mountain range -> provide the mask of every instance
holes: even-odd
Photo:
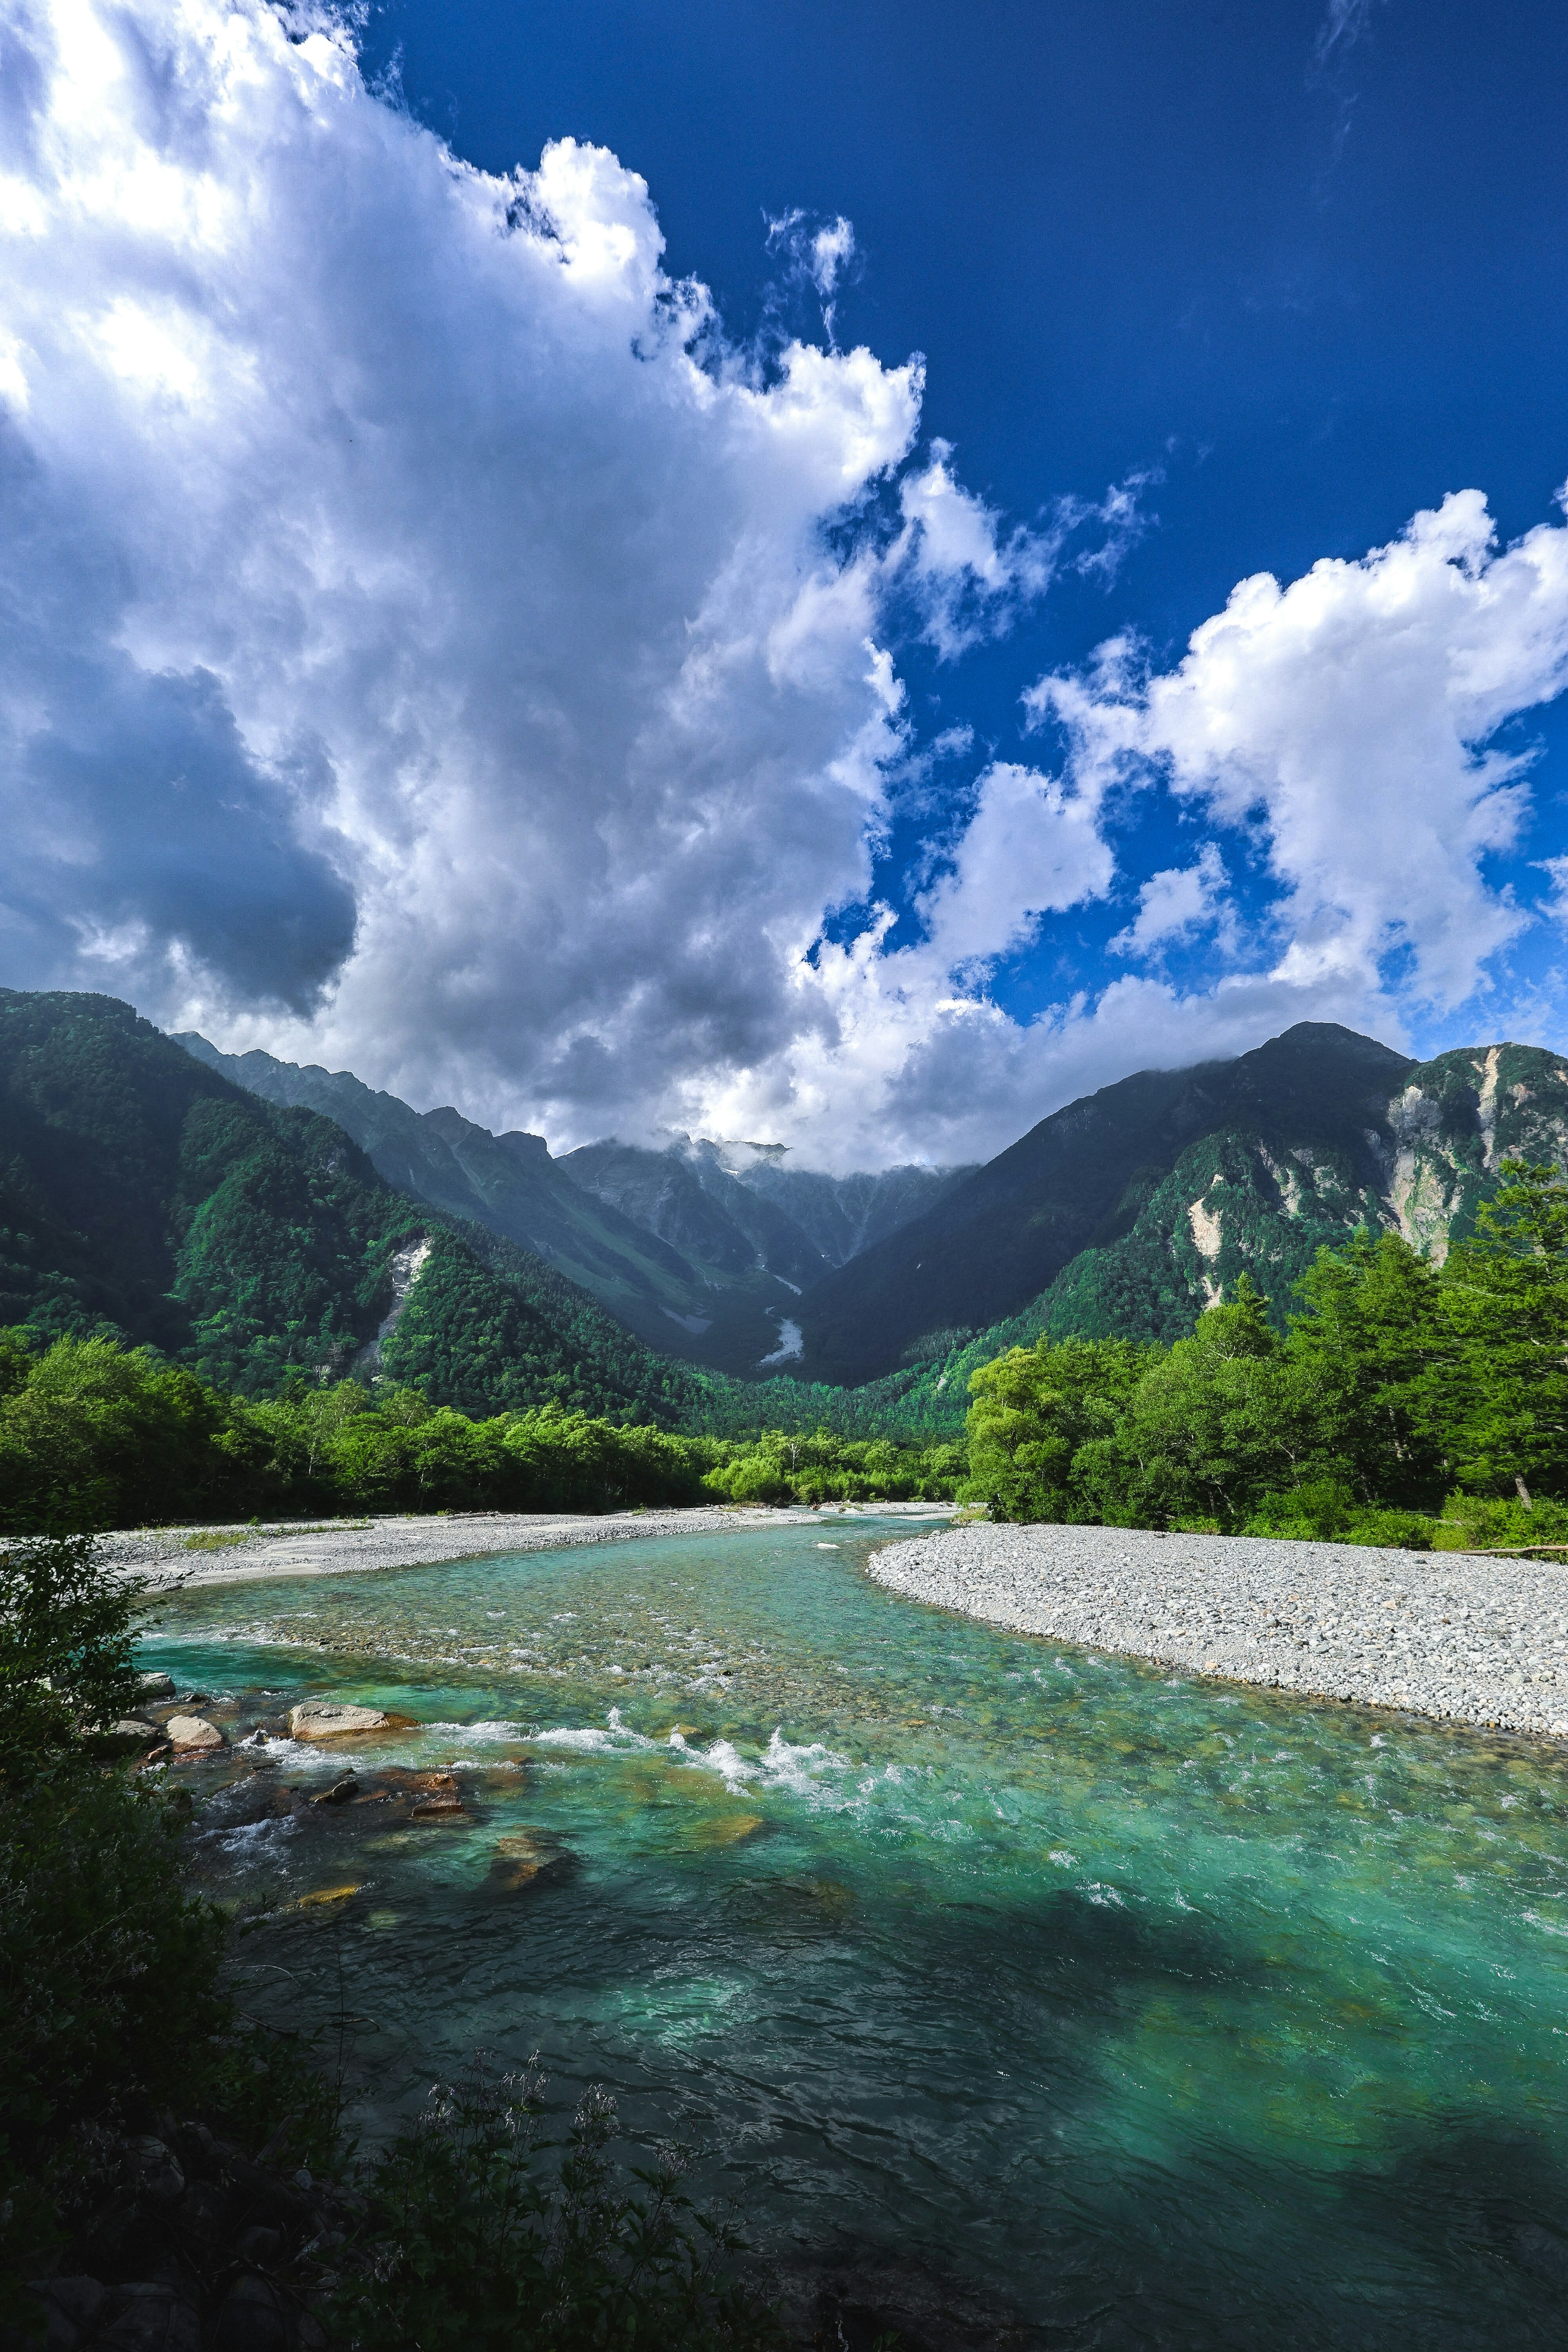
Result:
[[[1283,1322],[1300,1274],[1359,1226],[1399,1232],[1435,1258],[1468,1229],[1510,1153],[1568,1167],[1568,1066],[1550,1050],[1508,1043],[1458,1049],[1422,1063],[1333,1024],[1301,1024],[1241,1057],[1129,1077],[1051,1115],[982,1169],[832,1177],[794,1168],[777,1147],[676,1138],[662,1150],[608,1140],[553,1158],[539,1136],[491,1133],[447,1108],[423,1114],[352,1076],[168,1037],[111,998],[0,991],[0,1322],[149,1342],[218,1383],[265,1395],[289,1379],[380,1370],[474,1412],[556,1402],[622,1418],[719,1429],[769,1423],[935,1432],[961,1420],[969,1371],[1009,1345],[1070,1332],[1172,1340],[1247,1270]]]
[[[543,1137],[515,1130],[497,1135],[446,1107],[423,1113],[348,1073],[285,1062],[259,1051],[227,1056],[196,1033],[175,1040],[209,1068],[278,1107],[306,1107],[336,1121],[364,1152],[385,1181],[445,1213],[473,1221],[538,1255],[595,1298],[649,1346],[718,1370],[753,1375],[768,1359],[788,1362],[790,1341],[780,1333],[802,1291],[935,1202],[960,1171],[908,1167],[841,1178],[792,1168],[782,1147],[676,1139],[663,1150],[607,1140],[552,1159]]]
[[[27,1327],[42,1339],[66,1333],[152,1345],[216,1385],[264,1397],[294,1378],[316,1380],[374,1367],[422,1388],[432,1400],[479,1412],[558,1402],[625,1421],[689,1422],[702,1397],[690,1371],[647,1349],[582,1289],[487,1225],[416,1202],[387,1184],[342,1127],[306,1107],[276,1108],[209,1069],[121,1003],[100,995],[0,992],[0,1324]]]
[[[1172,1340],[1192,1330],[1199,1315],[1246,1269],[1284,1320],[1294,1284],[1321,1247],[1340,1244],[1358,1227],[1396,1231],[1434,1258],[1468,1230],[1509,1153],[1568,1167],[1568,1070],[1555,1052],[1513,1044],[1462,1048],[1420,1063],[1336,1024],[1303,1024],[1237,1059],[1131,1076],[1057,1111],[983,1169],[953,1183],[932,1207],[807,1291],[800,1302],[803,1377],[851,1386],[907,1366],[937,1363],[941,1380],[1041,1331]]]

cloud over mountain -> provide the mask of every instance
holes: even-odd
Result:
[[[896,946],[881,856],[895,780],[919,752],[898,667],[900,630],[951,663],[1049,584],[1068,529],[1091,519],[1109,566],[1139,528],[1135,485],[1037,527],[1002,525],[938,443],[921,448],[921,363],[794,342],[768,358],[731,345],[702,285],[670,278],[649,191],[608,152],[562,140],[529,172],[482,173],[363,80],[351,38],[332,19],[218,0],[6,0],[0,6],[0,796],[12,854],[0,885],[0,964],[8,982],[108,987],[168,1024],[355,1069],[421,1104],[453,1098],[490,1125],[541,1125],[560,1143],[659,1126],[784,1137],[839,1162],[990,1150],[1064,1097],[1150,1059],[1236,1049],[1308,1013],[1396,1024],[1404,1001],[1461,999],[1525,920],[1485,865],[1524,821],[1523,761],[1476,747],[1563,682],[1568,598],[1560,527],[1494,555],[1479,497],[1468,492],[1366,561],[1244,584],[1167,675],[1148,675],[1126,647],[1031,691],[1059,733],[1036,766],[992,757],[905,889],[918,936]],[[1062,918],[1110,900],[1119,961],[1030,1022],[1007,1016],[988,992],[996,967]],[[1135,807],[1155,793],[1202,817],[1205,849],[1150,877],[1137,862]],[[1250,858],[1277,903],[1238,929],[1220,896]],[[825,303],[855,247],[837,219],[809,247]],[[1163,959],[1199,935],[1215,948],[1202,983],[1173,980]]]

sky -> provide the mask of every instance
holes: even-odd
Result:
[[[1417,1055],[1497,1037],[1568,1043],[1568,529],[1559,494],[1568,470],[1568,17],[1535,0],[1228,0],[975,6],[393,0],[352,16],[225,0],[0,0],[0,983],[106,990],[169,1028],[352,1070],[416,1103],[574,1143],[683,1131],[787,1143],[806,1165],[985,1158],[1065,1101],[1136,1069],[1239,1052],[1301,1019],[1338,1020]]]

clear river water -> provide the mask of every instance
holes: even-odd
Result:
[[[601,2081],[634,2130],[671,2132],[705,2148],[703,2185],[740,2200],[752,2242],[771,2261],[929,2279],[938,2298],[1005,2312],[1031,2345],[1150,2348],[1568,2345],[1568,1758],[1561,1748],[1213,1683],[992,1629],[892,1598],[863,1575],[865,1549],[904,1528],[857,1520],[539,1552],[415,1570],[196,1590],[163,1602],[144,1654],[244,1724],[308,1694],[367,1701],[417,1718],[418,1728],[318,1750],[275,1741],[270,1778],[329,1783],[348,1763],[469,1767],[465,1818],[363,1835],[279,1819],[226,1828],[223,1799],[205,1815],[199,1865],[215,1891],[280,1905],[242,1947],[252,2009],[306,2026],[347,2015],[370,2126],[411,2109],[478,2044],[517,2064],[537,2049],[562,2104]],[[529,1833],[572,1864],[519,1888],[497,1843]],[[189,1772],[195,1784],[229,1780],[245,1753]],[[292,1910],[301,1895],[357,1890]]]

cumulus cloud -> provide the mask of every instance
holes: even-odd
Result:
[[[1363,561],[1244,583],[1163,675],[1123,644],[1030,691],[1028,715],[1060,728],[1060,759],[990,762],[954,807],[928,779],[967,739],[951,711],[936,744],[919,743],[897,665],[901,631],[950,660],[1001,628],[1068,563],[1108,572],[1142,523],[1145,478],[1018,528],[964,487],[946,446],[921,446],[921,364],[791,341],[767,362],[731,345],[703,287],[669,278],[649,190],[607,152],[561,140],[530,170],[484,174],[366,87],[341,26],[237,0],[0,0],[0,793],[10,855],[0,886],[0,969],[11,982],[116,988],[164,1023],[350,1067],[411,1097],[572,1141],[664,1128],[778,1137],[829,1164],[990,1151],[1069,1095],[1142,1064],[1237,1049],[1304,1015],[1366,1020],[1396,1035],[1407,1004],[1459,1003],[1526,919],[1488,872],[1525,821],[1528,763],[1494,742],[1502,722],[1559,689],[1568,657],[1568,568],[1556,526],[1498,553],[1479,496],[1466,492]],[[1118,876],[1129,804],[1169,790],[1213,839],[1193,867]],[[1247,963],[1221,906],[1226,835],[1237,829],[1275,888],[1270,953]],[[1142,884],[1122,945],[1155,969],[1073,977],[1065,932],[1082,908]],[[932,824],[917,898],[901,908],[874,898],[895,793],[913,776]],[[1067,978],[1044,1013],[1009,1014],[1001,973],[1034,943]],[[822,301],[841,288],[853,233],[840,221],[795,225]],[[1157,969],[1160,951],[1208,923],[1217,942],[1211,986],[1184,994]]]
[[[1082,673],[1047,676],[1025,698],[1036,724],[1056,723],[1065,749],[1059,778],[1032,774],[1043,838],[1051,809],[1072,818],[1082,854],[1056,896],[1008,887],[1014,858],[978,856],[988,829],[977,810],[975,855],[960,846],[952,871],[975,884],[967,910],[991,900],[993,926],[944,925],[943,884],[928,893],[929,939],[890,953],[878,931],[817,960],[811,991],[834,1008],[831,1030],[806,1034],[767,1072],[739,1075],[722,1097],[741,1133],[795,1116],[807,1129],[880,1124],[943,1157],[991,1150],[1067,1099],[1132,1070],[1238,1052],[1300,1019],[1340,1021],[1430,1051],[1434,1025],[1451,1014],[1478,1035],[1515,1025],[1515,1004],[1488,1002],[1496,961],[1533,922],[1562,914],[1568,859],[1542,859],[1553,895],[1527,908],[1492,864],[1520,844],[1530,813],[1530,745],[1499,743],[1500,731],[1568,685],[1568,530],[1544,523],[1500,552],[1482,497],[1466,491],[1415,517],[1400,538],[1356,561],[1326,560],[1285,586],[1265,574],[1241,583],[1171,670],[1152,673],[1133,645],[1112,639]],[[1093,973],[1034,1018],[1011,1018],[989,995],[976,968],[1024,935],[1030,906],[1064,908],[1106,895],[1111,880],[1106,840],[1133,837],[1139,796],[1165,793],[1263,867],[1266,898],[1246,934],[1227,897],[1225,850],[1212,838],[1193,863],[1144,877],[1134,919],[1110,944],[1155,965],[1173,944],[1215,933],[1207,981],[1182,989],[1156,971],[1093,987]],[[1034,772],[1009,770],[1009,796]]]
[[[1336,976],[1375,997],[1392,963],[1410,1001],[1448,1009],[1475,994],[1489,960],[1515,938],[1530,918],[1487,877],[1487,857],[1515,845],[1528,814],[1530,752],[1499,748],[1494,740],[1505,721],[1554,697],[1568,680],[1568,530],[1542,524],[1501,553],[1481,493],[1465,490],[1415,518],[1398,540],[1358,561],[1325,560],[1286,588],[1267,573],[1239,583],[1223,612],[1202,625],[1173,671],[1140,681],[1121,647],[1089,677],[1048,677],[1029,693],[1030,709],[1067,730],[1072,774],[1103,791],[1110,776],[1161,775],[1176,796],[1225,824],[1258,825],[1281,896],[1272,911],[1285,940],[1277,976],[1304,985]]]
[[[1234,936],[1234,917],[1226,902],[1228,880],[1222,855],[1215,843],[1205,843],[1196,860],[1189,866],[1156,871],[1140,887],[1138,912],[1131,924],[1108,942],[1111,953],[1146,959],[1174,944],[1185,944],[1201,932],[1223,927],[1228,939]]]
[[[5,912],[8,977],[119,984],[157,1014],[355,1062],[386,1083],[577,1134],[645,1121],[702,1072],[776,1053],[799,1015],[792,975],[830,908],[865,896],[889,764],[903,752],[900,687],[878,634],[889,598],[984,602],[1018,583],[986,557],[986,510],[966,502],[974,544],[883,532],[870,509],[915,449],[921,369],[792,343],[767,374],[725,344],[703,288],[669,279],[647,188],[606,152],[560,141],[533,172],[483,174],[365,87],[341,27],[223,0],[13,0],[0,16],[8,96],[0,166],[5,596],[25,625],[5,649],[0,714],[11,864]],[[825,292],[853,251],[848,224],[831,223],[810,248]],[[278,1025],[278,1003],[314,1013],[309,1029]]]

